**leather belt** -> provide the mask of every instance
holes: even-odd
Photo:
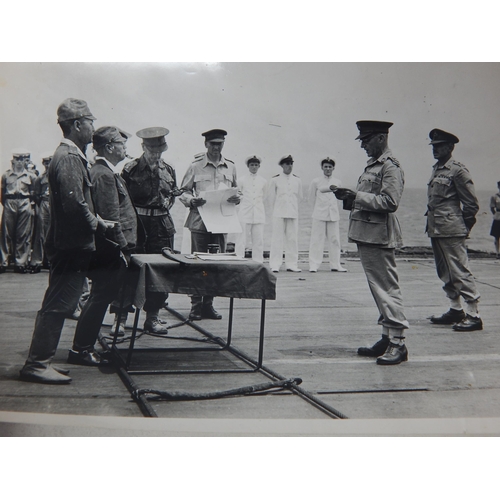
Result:
[[[25,199],[30,198],[30,195],[14,194],[6,194],[5,197],[5,199]]]
[[[137,212],[139,215],[152,216],[157,216],[166,215],[170,214],[168,209],[160,208],[148,208],[136,207]]]

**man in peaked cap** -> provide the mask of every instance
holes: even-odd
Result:
[[[399,206],[404,187],[404,173],[388,146],[388,132],[393,123],[378,121],[357,121],[359,133],[357,138],[369,158],[367,166],[360,177],[355,191],[338,187],[334,192],[335,196],[343,201],[344,209],[351,210],[348,234],[349,241],[357,244],[360,258],[370,289],[380,313],[379,322],[382,327],[382,338],[371,347],[362,347],[357,350],[359,355],[377,358],[377,364],[386,365],[395,365],[407,360],[408,352],[404,342],[404,330],[410,327],[405,316],[402,295],[399,283],[395,257],[395,248],[402,246],[402,234],[395,213]]]
[[[49,167],[50,213],[51,221],[45,246],[51,266],[48,285],[41,308],[38,312],[28,358],[20,374],[22,380],[50,384],[66,384],[72,381],[67,371],[52,364],[66,316],[72,316],[81,295],[92,253],[95,249],[95,233],[103,234],[111,226],[96,216],[90,190],[91,183],[85,151],[92,138],[94,117],[90,112],[86,102],[82,100],[70,98],[65,100],[57,109],[58,121],[64,137],[55,152]],[[107,363],[95,350],[81,350],[72,359],[68,358],[68,362],[96,366]]]
[[[175,196],[180,194],[177,188],[175,169],[160,157],[168,148],[166,140],[169,130],[163,127],[149,127],[138,131],[136,135],[142,139],[143,156],[126,164],[121,174],[127,185],[132,200],[136,208],[141,223],[145,230],[144,237],[138,241],[138,248],[140,252],[160,254],[163,247],[174,249],[174,239],[175,229],[170,210],[175,201]],[[144,329],[154,333],[164,334],[168,333],[167,323],[159,317],[159,312],[168,297],[167,293],[157,292],[148,295],[144,308],[146,315]],[[114,320],[121,322],[120,331],[124,327],[126,316]],[[113,305],[110,310],[114,314],[118,313],[118,309]]]
[[[201,134],[205,140],[206,152],[195,156],[194,160],[190,165],[183,179],[181,186],[183,193],[180,198],[181,202],[190,210],[184,226],[191,231],[191,252],[208,252],[208,244],[218,244],[221,252],[225,252],[227,233],[212,233],[208,231],[197,208],[207,202],[200,196],[200,192],[218,190],[222,184],[229,188],[237,186],[236,170],[233,162],[221,155],[225,141],[226,131],[222,129],[212,129]],[[213,308],[213,297],[191,296],[191,310],[189,316],[189,320],[214,319],[219,320],[223,317]],[[240,196],[232,195],[227,201],[231,203],[240,204]]]
[[[313,207],[311,232],[311,236],[309,250],[309,268],[310,272],[316,272],[323,261],[323,255],[325,240],[326,237],[328,249],[330,270],[338,272],[345,272],[348,270],[343,268],[340,261],[341,251],[339,225],[340,218],[337,198],[332,193],[330,186],[341,187],[341,180],[332,176],[335,168],[335,160],[328,157],[321,161],[320,165],[323,175],[313,179],[309,187],[308,198]]]
[[[465,241],[476,221],[475,217],[479,209],[479,205],[470,173],[464,165],[453,159],[452,155],[455,145],[460,140],[454,135],[439,129],[433,129],[429,134],[434,157],[437,161],[433,168],[428,187],[428,202],[426,231],[430,237],[435,259],[437,274],[444,284],[443,288],[450,302],[450,309],[440,316],[431,316],[430,321],[435,324],[452,324],[455,331],[469,331],[482,330],[483,326],[478,310],[479,295],[474,278],[469,269],[469,263]],[[465,313],[462,307],[461,299],[465,301]]]
[[[287,155],[278,160],[283,172],[271,178],[267,195],[270,205],[273,209],[273,226],[270,253],[270,269],[277,274],[283,262],[283,250],[285,254],[286,270],[290,272],[302,272],[298,265],[298,205],[303,196],[302,180],[292,172],[294,161],[291,155]]]
[[[12,152],[11,168],[4,173],[1,178],[1,199],[3,206],[0,245],[0,272],[5,272],[11,259],[14,264],[14,272],[25,274],[28,270],[28,263],[30,254],[34,215],[33,205],[34,199],[34,190],[36,175],[27,169],[27,165],[30,160],[30,152],[22,147]]]
[[[53,156],[53,152],[46,152],[41,155],[42,165],[44,169],[42,173],[36,178],[34,187],[35,207],[35,220],[32,243],[32,252],[29,267],[32,274],[39,273],[43,266],[48,267],[48,262],[43,247],[47,235],[50,222],[49,186],[48,179],[48,168]]]
[[[244,176],[239,183],[239,188],[241,195],[241,203],[239,207],[239,216],[242,227],[242,233],[237,235],[235,249],[237,255],[241,257],[245,257],[245,249],[249,232],[251,237],[252,259],[261,263],[263,262],[263,238],[266,219],[265,215],[264,198],[267,186],[267,181],[261,176],[257,174],[261,164],[261,159],[255,155],[246,159],[246,164],[249,171],[248,175]]]

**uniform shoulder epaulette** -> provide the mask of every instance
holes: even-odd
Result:
[[[124,171],[128,172],[134,167],[138,164],[139,160],[137,159],[135,159],[130,162],[126,163],[124,167],[123,168]]]
[[[387,160],[389,160],[397,166],[400,167],[400,162],[393,156],[386,156]]]
[[[453,164],[463,168],[466,168],[465,165],[460,162],[456,160],[452,160],[452,162]]]
[[[233,164],[234,164],[234,161],[233,161],[229,159],[224,157],[224,160]]]
[[[298,178],[300,177],[295,174],[292,174],[294,177]]]
[[[279,177],[280,174],[276,174],[278,175],[274,175],[273,178],[278,177]]]
[[[194,155],[194,158],[197,160],[204,156],[206,154],[203,152],[199,153],[198,153]]]

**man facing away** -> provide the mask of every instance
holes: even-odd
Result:
[[[27,360],[20,373],[20,380],[51,384],[65,384],[71,382],[68,371],[52,364],[53,358],[56,352],[65,318],[73,313],[81,295],[92,253],[95,249],[95,232],[104,234],[108,226],[105,222],[96,217],[91,196],[91,182],[85,154],[86,147],[91,141],[94,130],[93,122],[95,118],[91,113],[86,102],[80,99],[68,98],[57,109],[58,121],[64,137],[55,152],[49,168],[49,181],[51,221],[46,243],[46,248],[51,265],[48,286],[40,309],[37,314],[32,340]]]
[[[358,139],[369,158],[367,165],[359,180],[355,191],[339,187],[334,192],[337,198],[344,200],[344,208],[351,210],[348,235],[349,241],[357,244],[360,258],[371,292],[380,313],[378,323],[382,325],[382,338],[370,348],[362,347],[358,349],[358,355],[377,358],[377,365],[396,365],[408,359],[408,352],[404,342],[404,331],[409,325],[405,315],[395,258],[395,248],[402,246],[402,233],[395,213],[399,206],[404,187],[404,174],[397,160],[389,149],[388,140],[389,129],[393,124],[389,122],[375,121],[358,121],[356,124],[359,131]]]
[[[207,201],[200,196],[201,192],[237,187],[237,177],[234,163],[221,154],[225,141],[226,131],[222,129],[212,129],[201,134],[205,139],[206,152],[195,156],[195,160],[190,165],[183,179],[181,186],[182,194],[179,199],[190,210],[184,226],[191,231],[191,252],[207,252],[209,243],[218,245],[221,252],[225,252],[227,233],[212,233],[208,231],[199,212],[198,207],[204,205]],[[218,320],[223,317],[213,308],[213,297],[207,296],[191,296],[191,310],[188,318],[195,322],[204,318]],[[226,200],[230,203],[239,204],[241,198],[237,195],[233,195]]]
[[[454,135],[439,129],[434,129],[429,133],[434,157],[437,161],[433,168],[428,187],[427,233],[431,240],[437,273],[444,284],[443,288],[450,302],[450,309],[440,316],[431,316],[430,321],[435,324],[452,324],[455,331],[469,331],[482,330],[483,326],[478,310],[479,296],[474,277],[470,271],[465,241],[476,221],[475,217],[479,209],[479,205],[470,173],[465,166],[453,159],[452,155],[455,145],[460,140]],[[465,303],[465,313],[462,307],[461,298]]]

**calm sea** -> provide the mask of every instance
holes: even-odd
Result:
[[[402,228],[405,246],[430,246],[430,241],[425,232],[426,217],[425,216],[427,202],[426,189],[416,189],[406,188],[397,215]],[[483,191],[479,190],[476,192],[480,204],[480,208],[477,218],[477,222],[472,231],[468,244],[469,249],[494,252],[493,238],[489,234],[492,221],[492,217],[489,207],[490,198],[496,191]],[[304,200],[299,207],[299,248],[301,252],[308,251],[310,238],[312,206]],[[186,209],[178,200],[171,211],[177,231],[175,242],[175,249],[185,252],[190,252],[182,244],[184,234],[183,227],[186,214]],[[347,242],[348,212],[341,209],[340,231],[343,251],[356,251],[356,245]],[[271,215],[268,210],[267,217],[268,222],[265,228],[264,249],[269,250],[271,238]],[[230,234],[227,241],[234,241],[234,237]],[[308,186],[304,186],[304,193],[306,193]]]

